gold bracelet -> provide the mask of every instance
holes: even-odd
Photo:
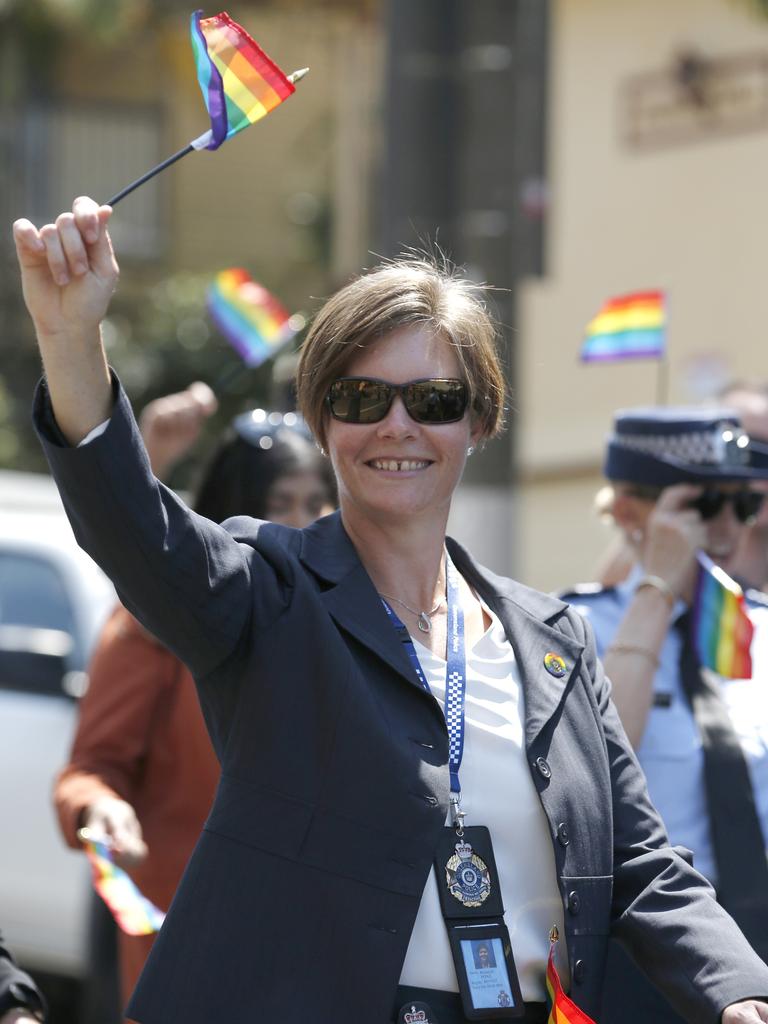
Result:
[[[667,581],[658,575],[650,574],[645,574],[639,581],[636,586],[636,590],[646,587],[650,587],[655,589],[663,595],[671,608],[675,605],[676,597],[674,592]]]
[[[655,668],[659,669],[660,663],[660,658],[649,649],[638,645],[626,644],[613,644],[606,651],[606,656],[613,653],[631,653],[640,655],[646,658],[652,662]]]

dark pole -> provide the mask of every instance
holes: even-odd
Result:
[[[380,247],[384,255],[394,255],[409,245],[423,246],[436,241],[444,248],[452,251],[454,242],[456,133],[458,127],[455,54],[458,11],[463,0],[388,0],[386,7],[388,45],[385,95],[385,148],[380,174],[381,216]]]
[[[502,289],[493,296],[497,318],[502,326],[503,351],[513,402],[517,375],[516,290],[523,277],[543,273],[543,219],[545,212],[545,114],[549,2],[540,0],[389,0],[387,7],[388,55],[386,98],[386,138],[380,192],[383,197],[380,251],[390,256],[420,239],[437,237],[457,263],[465,265],[471,276]],[[514,412],[509,411],[507,434],[470,458],[465,476],[466,483],[492,489],[499,499],[495,507],[512,506],[516,473]],[[495,565],[504,571],[514,569],[513,526],[500,526]]]

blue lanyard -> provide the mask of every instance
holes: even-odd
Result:
[[[464,740],[466,685],[466,665],[464,619],[459,590],[459,574],[446,551],[446,580],[448,631],[446,677],[445,715],[449,738],[449,764],[451,801],[454,811],[454,823],[460,826],[463,815],[460,809],[461,788],[459,778],[459,772],[463,756]],[[381,600],[408,653],[412,666],[423,689],[432,696],[426,676],[420,663],[413,641],[404,625],[387,601]]]

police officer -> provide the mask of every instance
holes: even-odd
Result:
[[[700,667],[691,647],[687,612],[695,598],[700,550],[728,573],[745,529],[759,512],[765,495],[760,483],[768,477],[768,451],[745,435],[736,416],[730,411],[654,408],[618,412],[607,448],[605,474],[612,488],[607,507],[635,557],[628,577],[616,586],[584,585],[562,595],[591,621],[623,724],[645,771],[652,800],[663,817],[672,843],[693,851],[694,865],[709,879],[760,955],[768,958],[768,917],[757,896],[766,880],[765,849],[768,826],[768,611],[764,595],[749,591],[746,604],[754,630],[752,679],[722,678]],[[617,947],[610,953],[603,1022],[681,1021]],[[699,685],[708,685],[706,700],[694,692]],[[729,782],[735,761],[737,783]]]

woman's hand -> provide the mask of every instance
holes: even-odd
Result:
[[[759,1024],[759,1022],[768,1022],[768,1003],[754,1000],[747,1000],[729,1005],[723,1012],[721,1019],[722,1024]]]
[[[138,865],[147,857],[148,849],[143,839],[142,830],[134,809],[128,802],[115,797],[103,796],[88,807],[83,817],[83,826],[97,836],[104,836],[110,841],[114,862],[120,866],[128,868]]]
[[[21,270],[24,299],[39,336],[84,335],[93,334],[105,315],[117,282],[119,272],[106,226],[112,212],[110,207],[100,206],[88,197],[80,197],[74,201],[72,213],[62,213],[53,224],[47,224],[38,230],[29,220],[21,219],[14,222],[13,231],[18,260]]]
[[[25,301],[35,326],[54,415],[61,431],[70,445],[77,446],[93,428],[109,419],[113,403],[110,375],[101,339],[100,324],[105,315],[118,278],[118,269],[106,226],[112,210],[84,197],[75,200],[72,213],[62,213],[54,224],[48,224],[38,230],[29,220],[17,220],[13,230]]]
[[[706,545],[706,528],[698,512],[690,507],[690,503],[701,494],[702,488],[696,485],[678,484],[664,489],[646,523],[642,554],[643,567],[648,574],[659,576],[668,583],[673,593],[689,603],[692,595],[696,572],[696,551]]]

